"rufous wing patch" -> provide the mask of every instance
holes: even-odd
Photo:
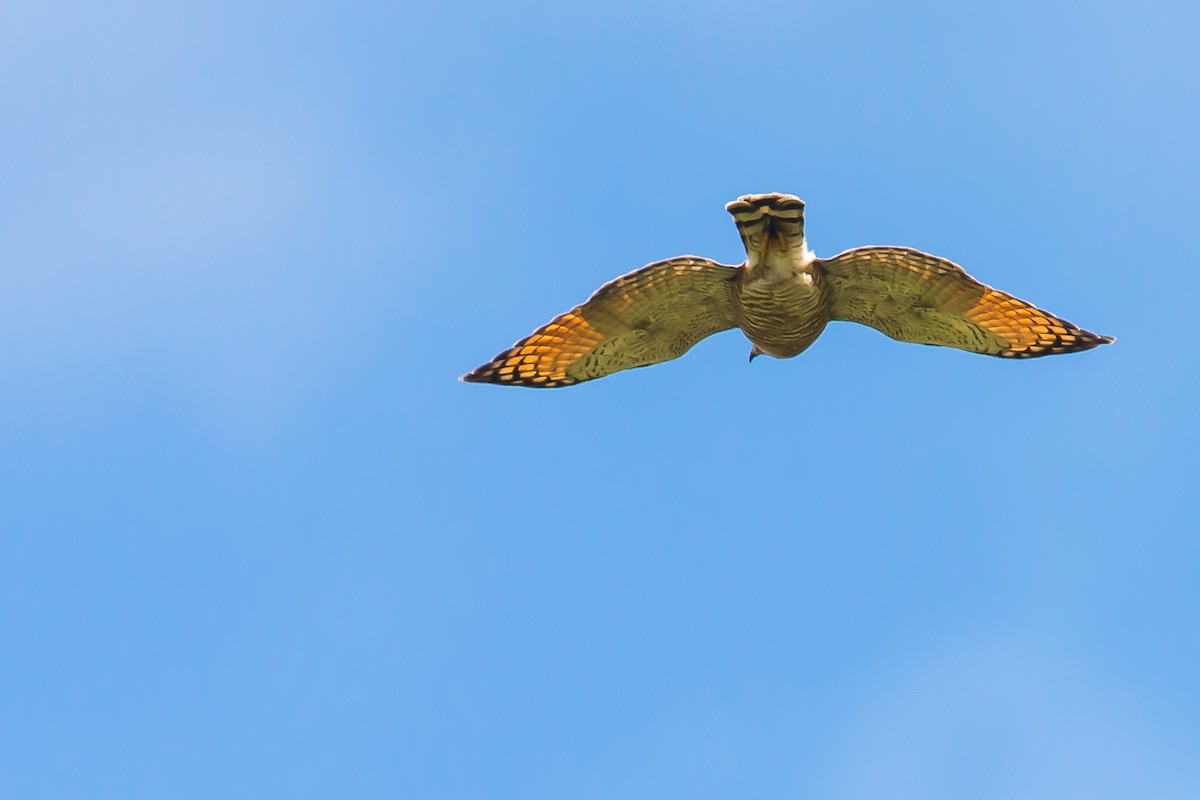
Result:
[[[463,381],[532,386],[550,388],[578,383],[579,379],[570,375],[568,370],[604,340],[604,335],[595,329],[577,309],[561,315],[491,360],[462,377]]]
[[[1114,341],[1112,337],[1091,333],[1006,293],[989,288],[976,306],[965,313],[964,318],[1005,341],[1009,347],[995,355],[1007,358],[1027,358],[1085,350]]]

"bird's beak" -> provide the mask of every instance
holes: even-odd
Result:
[[[768,223],[764,228],[760,241],[759,254],[759,259],[758,263],[762,264],[766,262],[766,254],[769,249],[773,230],[772,226]]]

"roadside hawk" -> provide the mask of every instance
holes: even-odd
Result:
[[[762,353],[781,359],[796,356],[812,344],[831,320],[843,320],[868,325],[899,341],[950,347],[1003,358],[1029,358],[1085,350],[1114,341],[1113,337],[1091,333],[1017,298],[978,282],[954,262],[909,248],[886,246],[857,247],[827,259],[815,258],[804,236],[804,202],[792,195],[772,194],[743,196],[725,206],[737,225],[748,258],[735,267],[692,255],[655,262],[604,285],[589,300],[554,319],[491,360],[461,377],[465,381],[548,388],[572,385],[623,370],[667,361],[681,356],[705,336],[739,327],[751,342],[750,359]]]

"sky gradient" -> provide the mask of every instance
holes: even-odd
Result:
[[[1200,568],[1195,301],[1200,288],[1194,242],[1200,190],[1195,3],[620,3],[592,4],[70,3],[17,1],[0,14],[0,583],[0,797],[37,798],[903,798],[1190,797],[1200,792]],[[894,342],[870,329],[838,322],[799,359],[746,361],[749,344],[736,330],[707,339],[681,360],[568,389],[539,391],[461,384],[456,378],[629,269],[686,252],[738,263],[742,248],[724,202],[770,190],[804,197],[810,246],[823,257],[860,244],[904,244],[954,259],[978,278],[1118,342],[1091,352],[1019,363]]]

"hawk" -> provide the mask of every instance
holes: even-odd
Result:
[[[786,359],[800,354],[816,340],[831,320],[845,320],[870,326],[899,341],[950,347],[1003,358],[1029,358],[1085,350],[1115,341],[1112,337],[1091,333],[1015,297],[980,283],[951,261],[910,248],[887,246],[858,247],[827,259],[816,258],[808,248],[804,232],[804,202],[791,194],[746,195],[728,204],[746,251],[746,262],[733,266],[690,255],[655,262],[603,285],[588,301],[557,317],[460,380],[544,388],[568,386],[620,371],[676,359],[706,336],[739,327],[751,342],[750,360],[761,354]]]

